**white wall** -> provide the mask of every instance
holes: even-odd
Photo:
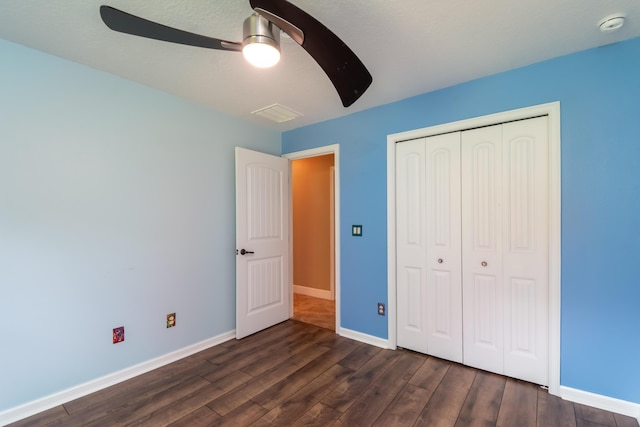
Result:
[[[0,412],[235,329],[235,251],[234,145],[280,154],[280,134],[187,102],[183,100],[95,70],[0,40],[0,279],[0,311],[3,321],[0,372]],[[126,341],[113,346],[111,339],[112,328],[123,325],[126,329]],[[165,328],[165,315],[177,312],[177,327]]]

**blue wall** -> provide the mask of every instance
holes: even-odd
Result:
[[[64,390],[235,329],[235,253],[234,145],[278,155],[281,149],[279,132],[270,131],[134,83],[95,70],[0,40],[0,289],[0,311],[2,318],[0,369],[0,411]],[[111,344],[112,328],[123,325],[127,328],[124,343]],[[165,315],[176,311],[177,327],[166,330]]]
[[[562,260],[561,385],[640,404],[640,282],[638,270],[640,259],[640,233],[638,227],[640,205],[640,38],[566,56],[437,91],[329,121],[285,132],[282,137],[283,153],[340,143],[341,201],[341,327],[387,339],[387,319],[376,315],[376,302],[387,302],[386,179],[386,135],[395,133],[555,101],[561,101],[562,209]],[[351,224],[363,224],[363,237],[351,237]]]

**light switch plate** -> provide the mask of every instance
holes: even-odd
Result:
[[[352,236],[362,236],[362,225],[352,225]]]

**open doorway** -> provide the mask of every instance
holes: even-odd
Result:
[[[338,276],[339,267],[336,262],[337,232],[337,175],[337,145],[286,155],[291,161],[291,201],[292,207],[291,224],[292,246],[291,253],[293,306],[292,318],[307,323],[336,331],[340,321],[336,318],[337,309],[339,305]]]

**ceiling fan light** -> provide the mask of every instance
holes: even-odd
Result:
[[[250,17],[245,20],[243,27],[243,55],[248,62],[256,67],[265,68],[273,66],[279,62],[280,56],[279,42],[280,30],[264,17],[254,13]]]
[[[254,66],[261,68],[266,68],[271,67],[278,63],[280,58],[280,51],[275,47],[265,43],[259,42],[252,42],[254,43],[244,44],[242,51],[244,56],[247,61]]]

